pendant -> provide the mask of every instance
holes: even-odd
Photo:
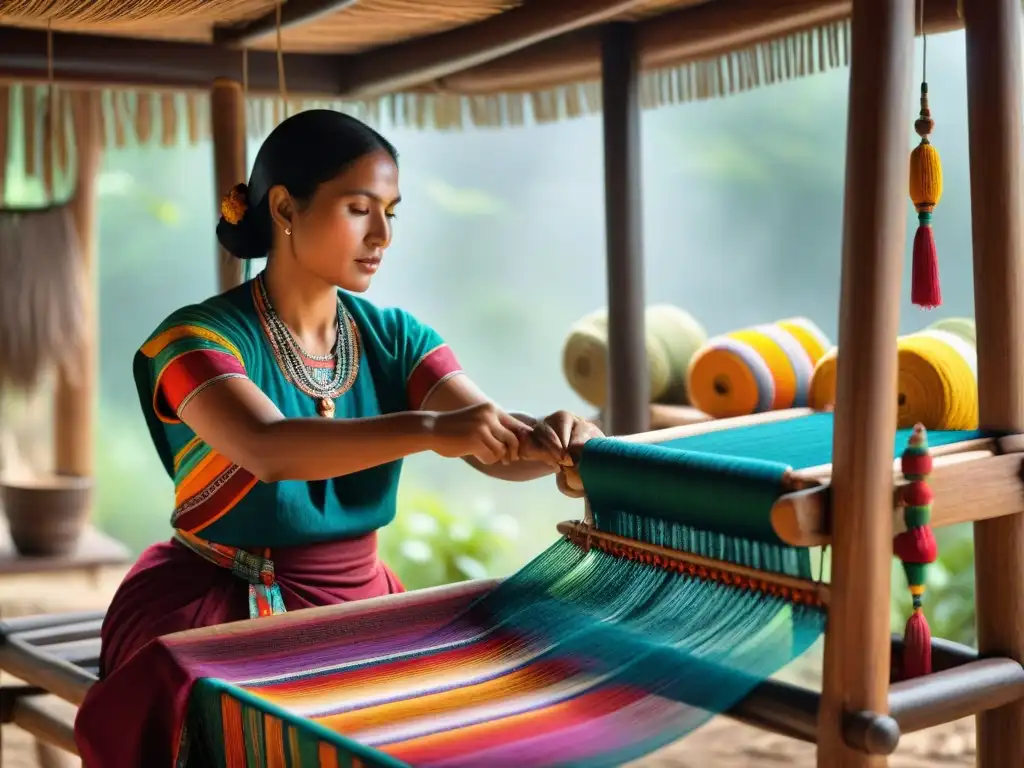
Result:
[[[327,418],[333,418],[335,411],[335,404],[333,400],[329,398],[321,398],[317,404],[317,410],[320,416]]]

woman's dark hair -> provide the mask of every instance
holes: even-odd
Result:
[[[343,113],[330,110],[310,110],[295,114],[278,125],[265,140],[257,154],[248,185],[240,184],[230,194],[244,203],[241,218],[234,223],[221,215],[216,231],[219,242],[231,254],[242,259],[262,258],[268,254],[272,243],[272,221],[269,210],[268,193],[272,186],[284,186],[300,206],[307,203],[321,184],[334,178],[357,159],[376,151],[385,151],[397,162],[397,153],[394,147],[376,131],[357,119]]]

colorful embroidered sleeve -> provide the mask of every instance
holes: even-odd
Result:
[[[198,307],[178,311],[162,324],[141,349],[141,354],[149,359],[154,413],[162,422],[170,424],[178,423],[180,410],[194,396],[212,383],[228,378],[246,376],[244,360],[237,345],[211,312]]]
[[[411,411],[422,407],[439,385],[463,371],[453,351],[435,330],[419,321],[411,315],[403,312],[400,317],[398,345],[399,351],[399,362],[402,367],[408,406]]]
[[[194,534],[226,515],[256,484],[258,480],[251,473],[212,449],[179,420],[180,409],[194,396],[213,383],[229,377],[246,377],[245,346],[248,337],[235,310],[227,301],[211,301],[179,310],[162,323],[139,350],[135,360],[135,377],[140,398],[154,444],[169,475],[174,480],[176,501],[171,523],[175,528]]]

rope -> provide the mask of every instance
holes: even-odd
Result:
[[[280,96],[282,104],[284,119],[288,118],[289,109],[285,73],[281,26],[282,22],[282,3],[278,3],[276,7],[276,51],[278,80]]]

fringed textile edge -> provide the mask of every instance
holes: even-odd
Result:
[[[327,108],[346,112],[377,126],[385,119],[390,127],[447,131],[475,128],[519,127],[530,123],[545,124],[599,113],[602,106],[600,81],[590,81],[530,92],[512,92],[489,95],[466,95],[439,90],[396,94],[366,101],[289,99],[287,111],[279,98],[259,96],[247,98],[247,136],[258,141],[264,137],[288,114],[312,108]],[[844,19],[760,42],[742,49],[645,72],[641,82],[641,107],[647,109],[723,97],[848,66],[849,62],[849,20]],[[108,148],[153,145],[168,147],[197,144],[210,138],[210,106],[208,93],[105,89],[102,94],[103,133]],[[20,114],[20,146],[10,146],[10,155],[24,158],[26,177],[38,175],[44,146],[58,158],[66,158],[74,138],[70,122],[69,89],[58,84],[59,113],[66,126],[52,136],[58,145],[50,147],[44,135],[48,85],[11,86],[7,109]]]

